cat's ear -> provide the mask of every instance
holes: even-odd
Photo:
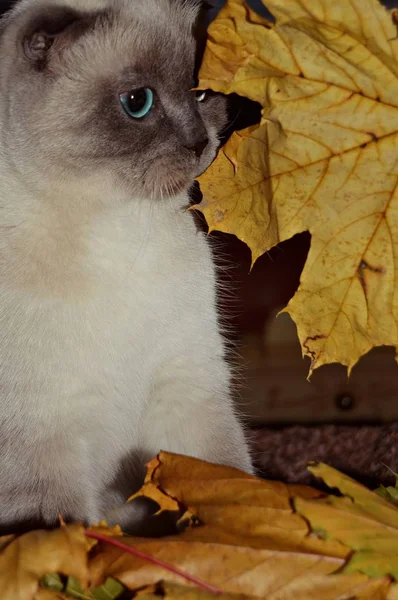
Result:
[[[24,55],[31,61],[43,67],[47,64],[50,52],[54,47],[60,49],[64,48],[73,43],[83,32],[87,28],[88,24],[87,16],[67,7],[55,6],[48,9],[48,10],[32,17],[25,28],[22,42]]]

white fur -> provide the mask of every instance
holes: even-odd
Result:
[[[225,360],[223,341],[217,324],[215,271],[207,241],[196,229],[191,214],[183,208],[188,202],[186,192],[177,198],[133,198],[105,173],[74,179],[72,175],[54,178],[48,168],[48,180],[36,170],[35,161],[18,160],[18,140],[7,146],[7,110],[0,105],[1,144],[0,157],[0,525],[37,517],[54,524],[60,511],[64,515],[93,522],[126,499],[121,492],[109,492],[125,459],[150,460],[161,448],[252,471],[248,448],[230,396],[230,369]],[[216,143],[215,131],[209,131],[213,149]]]
[[[4,209],[0,214],[2,233],[0,245],[1,278],[0,283],[1,478],[0,499],[12,495],[12,505],[1,505],[1,519],[15,519],[15,509],[19,507],[19,518],[30,516],[35,498],[40,499],[42,514],[48,522],[56,518],[58,510],[73,511],[74,517],[94,521],[102,516],[102,493],[114,476],[120,460],[133,449],[142,450],[148,460],[161,449],[182,453],[251,470],[249,457],[229,394],[230,371],[223,357],[223,344],[217,325],[214,269],[206,239],[195,230],[191,215],[178,206],[172,208],[167,201],[135,200],[93,216],[81,210],[74,223],[72,214],[67,227],[60,220],[65,218],[49,208],[33,218],[29,214],[30,199],[19,196],[13,199],[26,219],[18,224]],[[42,487],[49,479],[52,497],[42,498]]]

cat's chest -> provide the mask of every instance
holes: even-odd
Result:
[[[2,305],[5,325],[0,335],[2,358],[2,381],[9,380],[11,387],[31,385],[37,391],[61,390],[68,396],[77,396],[85,390],[95,394],[96,390],[114,386],[116,381],[121,395],[128,389],[146,386],[156,365],[166,359],[171,350],[169,333],[178,327],[182,313],[186,310],[193,292],[189,266],[194,251],[194,261],[200,260],[195,233],[188,226],[183,243],[178,226],[174,234],[175,223],[152,218],[147,230],[131,220],[113,231],[110,224],[92,231],[85,241],[85,252],[76,263],[65,264],[63,270],[53,270],[41,286],[25,287],[20,285],[10,286],[3,298]]]

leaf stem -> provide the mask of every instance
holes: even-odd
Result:
[[[85,533],[86,537],[108,544],[112,545],[130,554],[163,568],[168,571],[177,575],[207,591],[218,595],[223,594],[222,590],[197,578],[193,575],[184,572],[174,566],[152,556],[135,548],[117,540],[98,533],[87,530]]]

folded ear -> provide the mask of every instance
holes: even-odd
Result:
[[[72,9],[67,7],[57,6],[52,6],[45,9],[43,7],[39,14],[32,17],[24,29],[23,42],[23,50],[26,57],[31,61],[41,68],[45,68],[48,62],[52,48],[60,50],[72,44],[89,26],[92,21],[88,16]]]

